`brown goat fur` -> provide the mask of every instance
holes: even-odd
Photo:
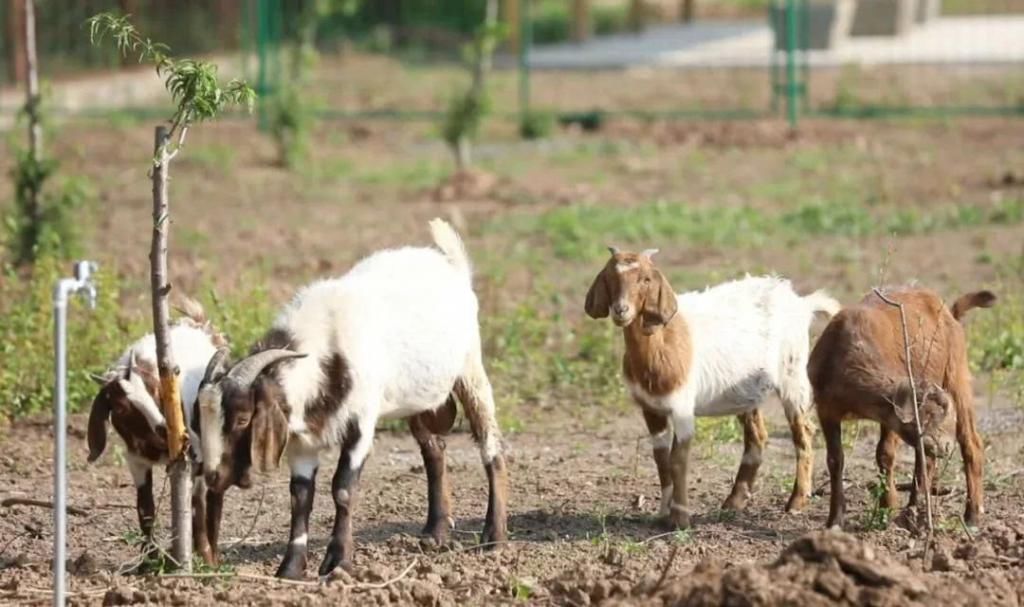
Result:
[[[595,279],[588,293],[585,305],[587,314],[596,319],[612,316],[613,322],[624,329],[626,348],[623,360],[623,372],[629,382],[641,386],[650,394],[659,396],[667,394],[679,387],[685,380],[692,356],[689,332],[683,319],[677,316],[677,297],[665,277],[654,265],[649,252],[639,254],[614,251],[611,257]],[[621,273],[616,269],[635,265],[639,271]],[[641,322],[633,322],[639,314]]]
[[[885,505],[893,505],[895,488],[892,473],[894,463],[895,435],[916,446],[918,435],[906,366],[906,359],[900,311],[871,292],[856,305],[844,309],[831,320],[809,356],[808,373],[814,393],[815,404],[825,439],[832,490],[828,526],[842,526],[845,509],[841,423],[845,419],[869,419],[879,423],[882,430],[876,456],[882,473],[886,476]],[[975,427],[975,415],[964,332],[959,321],[970,308],[992,306],[996,297],[986,290],[967,294],[959,298],[949,309],[933,291],[914,287],[897,287],[882,291],[889,299],[902,304],[905,314],[924,442],[929,469],[934,469],[934,460],[947,434],[948,427],[953,424],[964,462],[967,491],[965,521],[974,525],[983,511],[981,441]],[[911,503],[915,502],[919,490],[931,490],[922,486],[924,462],[916,461]]]

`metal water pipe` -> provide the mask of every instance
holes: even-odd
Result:
[[[92,276],[98,265],[90,261],[80,261],[75,264],[73,278],[62,278],[55,284],[53,295],[55,362],[54,412],[54,436],[55,440],[54,463],[54,584],[53,603],[55,607],[63,607],[65,603],[66,520],[66,437],[67,431],[66,410],[66,322],[68,301],[71,295],[84,292],[90,309],[95,309],[96,299],[96,289]]]

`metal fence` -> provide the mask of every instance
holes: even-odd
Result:
[[[567,116],[622,114],[644,117],[738,118],[793,114],[864,117],[919,112],[948,115],[967,113],[1024,113],[1024,0],[633,0],[503,0],[501,13],[510,37],[499,53],[490,86],[493,109],[497,115],[513,117],[529,109]],[[43,76],[53,80],[126,67],[126,61],[90,46],[81,22],[100,10],[132,11],[141,30],[184,54],[214,54],[257,84],[266,99],[290,76],[290,64],[281,58],[297,35],[303,12],[320,8],[313,31],[321,54],[311,88],[324,117],[377,116],[424,119],[439,114],[467,77],[459,52],[482,19],[484,0],[79,0],[37,0],[39,42]],[[0,5],[0,26],[11,33],[13,0]],[[8,60],[0,82],[15,80],[14,60]],[[5,51],[13,58],[12,37],[8,34]],[[130,99],[127,105],[143,104],[144,95]]]

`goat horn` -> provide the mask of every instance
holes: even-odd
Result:
[[[308,355],[285,349],[271,349],[254,354],[242,360],[229,371],[226,377],[231,379],[243,386],[249,386],[264,369],[271,365],[283,360],[306,357]]]
[[[96,383],[101,386],[106,385],[107,381],[107,377],[106,376],[94,373],[89,373],[89,377]]]
[[[653,249],[648,249],[644,250],[641,254],[645,257],[649,259],[659,252],[659,249],[655,248],[651,248]]]
[[[211,358],[206,368],[202,382],[204,384],[211,382],[216,374],[222,373],[229,353],[229,349],[223,347],[217,349],[215,353]]]
[[[615,246],[607,245],[607,248],[612,256],[616,255],[619,253],[619,249]]]
[[[125,379],[130,381],[131,377],[132,371],[135,365],[135,352],[132,348],[129,352],[129,356],[127,366],[125,373]]]

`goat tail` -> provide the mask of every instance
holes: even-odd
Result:
[[[987,308],[991,307],[996,303],[997,299],[996,295],[990,291],[982,290],[965,294],[958,298],[953,304],[950,309],[952,315],[957,321],[961,322],[968,311],[974,308]]]
[[[830,318],[839,312],[841,308],[841,304],[824,290],[818,290],[808,295],[801,298],[805,301],[813,313],[820,312],[825,314]]]
[[[174,308],[185,317],[191,320],[199,326],[205,326],[208,322],[208,318],[202,305],[197,300],[185,295],[179,295],[175,303]]]
[[[443,253],[455,268],[468,277],[471,275],[471,266],[468,254],[461,238],[451,225],[443,219],[435,218],[429,222],[432,237],[436,245]]]

